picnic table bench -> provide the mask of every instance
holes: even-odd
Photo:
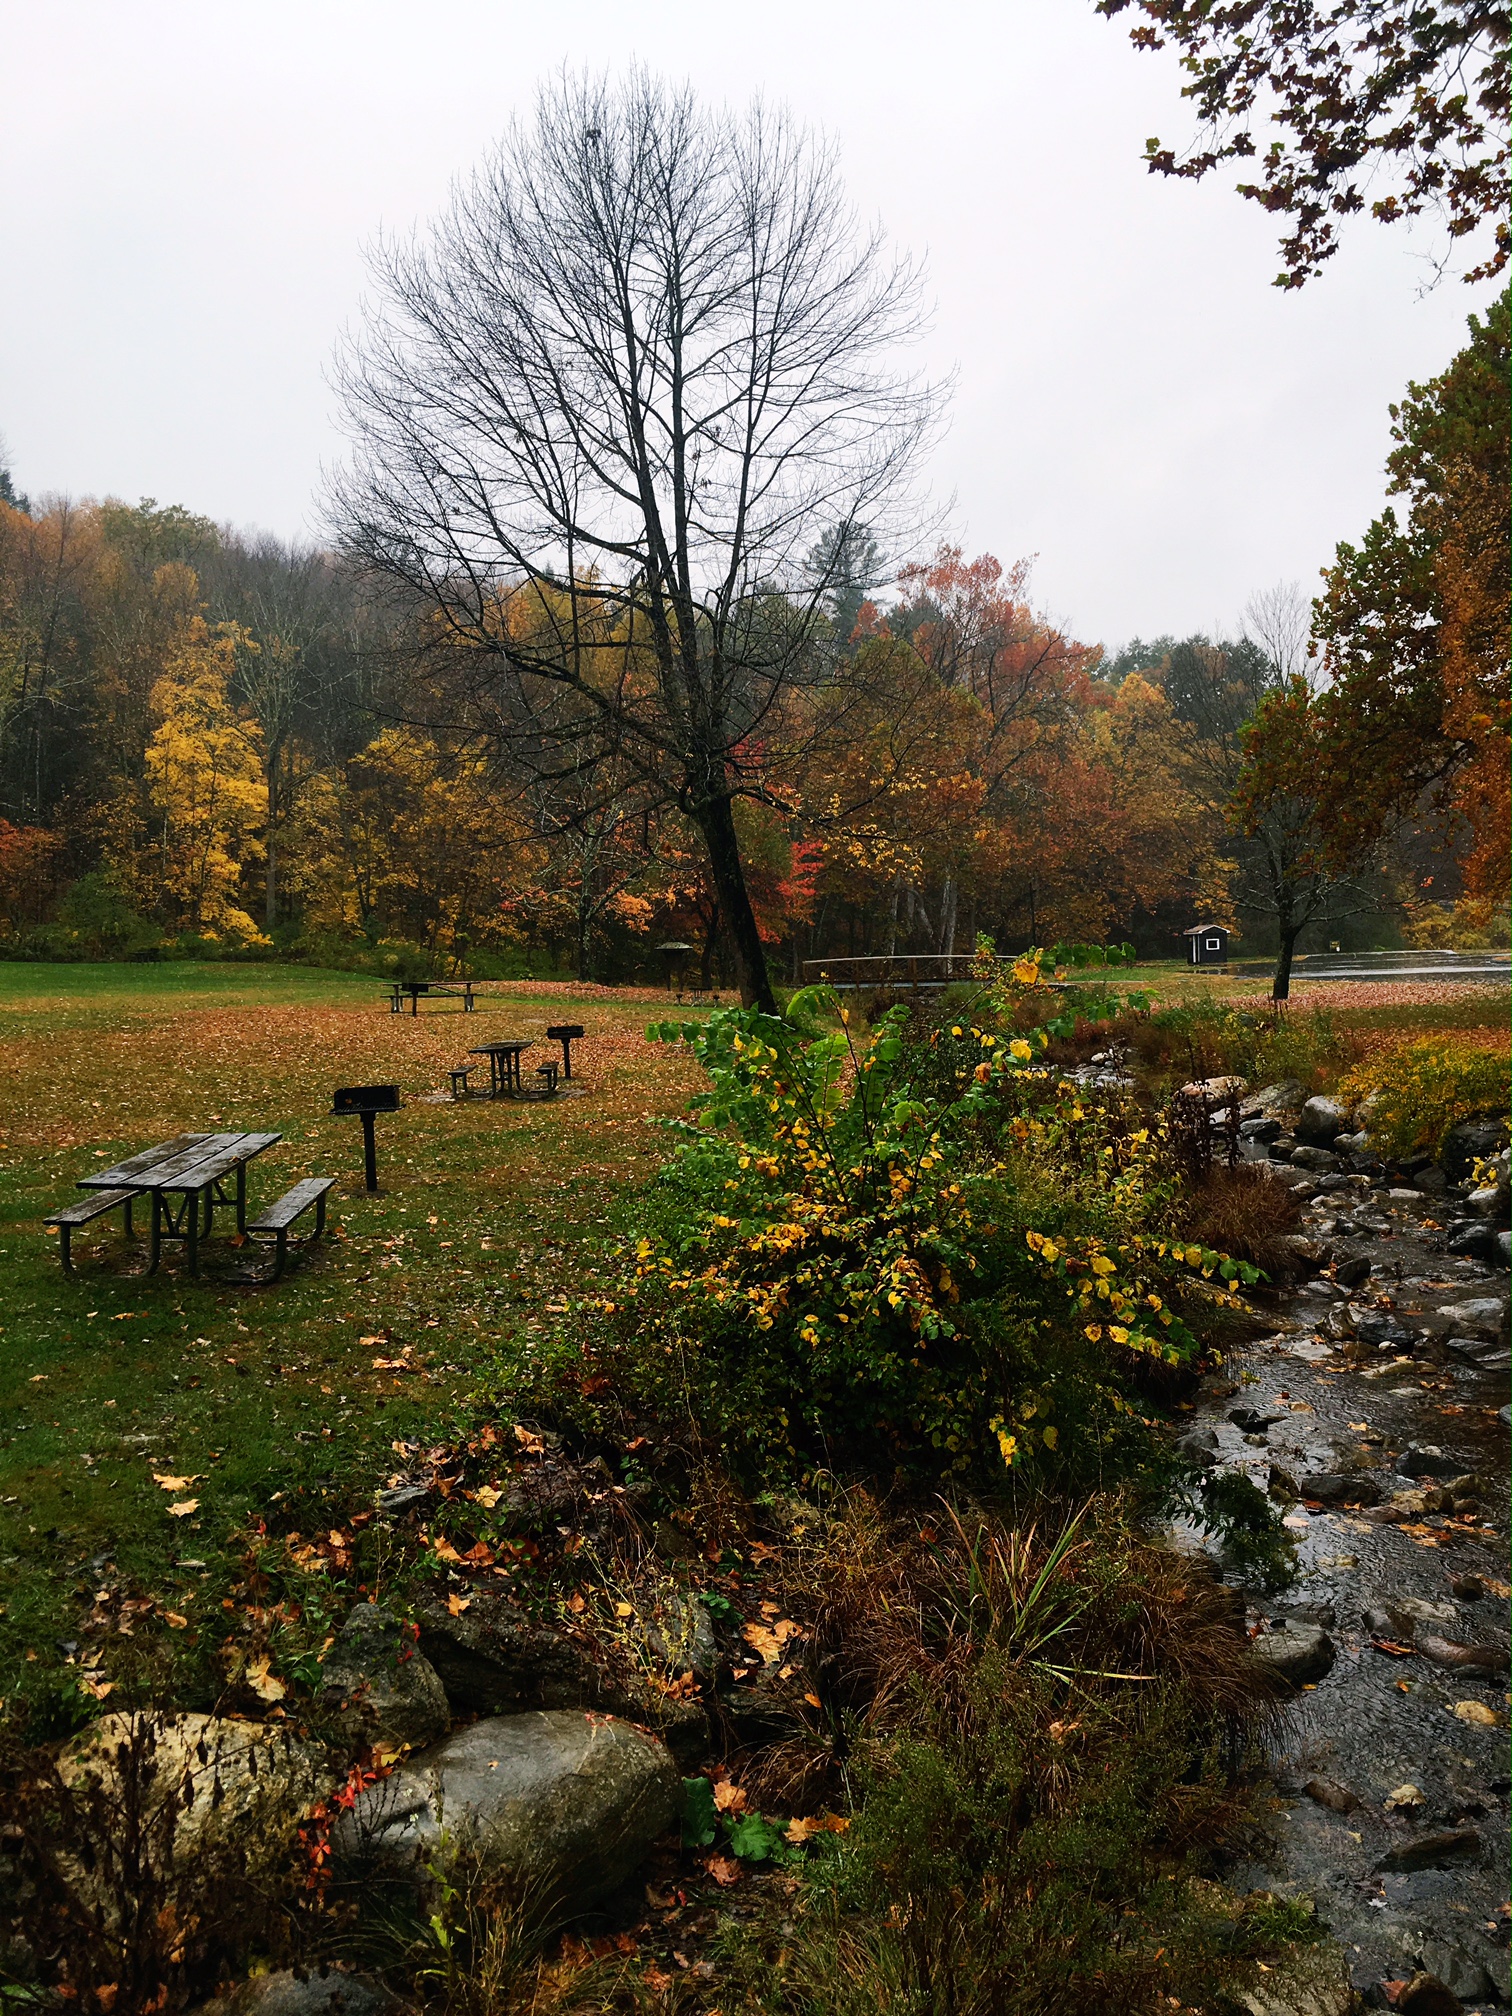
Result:
[[[410,1000],[412,1015],[417,1015],[419,997],[432,995],[462,998],[464,1012],[473,1012],[475,1007],[473,982],[449,983],[429,981],[395,981],[390,984],[390,1012],[397,1014],[402,1012],[403,998],[407,993]]]
[[[43,1221],[46,1226],[58,1228],[60,1235],[60,1255],[64,1274],[72,1273],[71,1238],[74,1229],[123,1206],[123,1232],[126,1237],[132,1237],[132,1203],[138,1193],[132,1189],[118,1188],[97,1192],[50,1214]]]
[[[290,1227],[313,1205],[316,1213],[314,1228],[303,1243],[307,1245],[322,1236],[325,1228],[327,1195],[334,1184],[334,1178],[306,1178],[297,1183],[283,1196],[246,1226],[247,1235],[254,1238],[272,1234],[275,1244],[275,1260],[272,1279],[280,1278],[287,1259]]]

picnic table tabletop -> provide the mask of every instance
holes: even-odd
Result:
[[[128,1187],[144,1191],[202,1189],[222,1178],[281,1140],[281,1133],[236,1133],[181,1135],[112,1166],[79,1179],[79,1187],[96,1188]]]
[[[187,1242],[190,1271],[197,1274],[201,1210],[204,1216],[203,1235],[210,1233],[215,1205],[234,1205],[238,1232],[245,1233],[246,1169],[250,1161],[283,1138],[279,1132],[227,1132],[211,1134],[182,1134],[78,1180],[86,1189],[125,1188],[149,1194],[153,1200],[149,1272],[156,1271],[164,1236]],[[227,1195],[222,1184],[234,1174],[234,1194]],[[175,1193],[184,1199],[176,1210],[170,1200]]]

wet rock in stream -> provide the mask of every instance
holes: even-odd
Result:
[[[1337,1654],[1332,1640],[1322,1627],[1288,1618],[1276,1627],[1263,1631],[1253,1642],[1254,1655],[1295,1687],[1307,1686],[1323,1678],[1333,1666]]]

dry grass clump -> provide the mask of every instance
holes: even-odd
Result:
[[[921,1708],[969,1742],[985,1708],[979,1680],[984,1663],[1046,1691],[1046,1701],[1091,1693],[1131,1707],[1153,1685],[1196,1703],[1231,1753],[1269,1708],[1269,1696],[1253,1665],[1233,1595],[1201,1568],[1141,1541],[1119,1522],[1115,1505],[1085,1506],[1055,1529],[1042,1521],[1022,1528],[985,1509],[941,1504],[926,1518],[890,1516],[869,1494],[854,1492],[817,1547],[810,1569],[816,1600],[805,1665],[811,1700],[818,1703],[815,1735],[763,1751],[745,1774],[753,1796],[795,1812],[843,1794],[850,1761],[859,1751],[918,1725]]]
[[[1150,1547],[1123,1526],[1113,1503],[1022,1526],[990,1509],[942,1505],[927,1519],[893,1517],[859,1495],[846,1506],[814,1563],[818,1602],[808,1676],[830,1722],[829,1770],[857,1808],[848,1836],[811,1872],[795,1921],[758,1956],[748,1936],[721,1991],[723,2009],[850,2016],[892,2007],[948,2016],[1068,2016],[1209,2003],[1215,1988],[1245,1971],[1255,1936],[1231,1898],[1196,1878],[1219,1852],[1256,1840],[1255,1795],[1242,1766],[1247,1747],[1274,1709],[1271,1691],[1255,1669],[1233,1597],[1195,1565]],[[816,1746],[787,1745],[754,1759],[742,1782],[765,1802],[822,1790]]]
[[[1295,1268],[1295,1258],[1285,1241],[1302,1227],[1301,1209],[1288,1186],[1267,1177],[1256,1166],[1240,1164],[1230,1168],[1215,1164],[1189,1189],[1183,1202],[1183,1229],[1186,1235],[1206,1246],[1261,1267],[1273,1279],[1286,1278]]]

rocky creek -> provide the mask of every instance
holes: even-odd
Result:
[[[1355,1987],[1373,2007],[1396,2006],[1387,1985],[1426,1972],[1439,1978],[1468,2010],[1507,2004],[1507,1272],[1448,1251],[1446,1198],[1351,1173],[1302,1182],[1317,1276],[1272,1298],[1273,1332],[1235,1353],[1197,1395],[1184,1442],[1205,1463],[1240,1469],[1282,1506],[1296,1552],[1297,1578],[1276,1596],[1244,1590],[1257,1651],[1271,1650],[1298,1690],[1281,1712],[1270,1758],[1277,1789],[1275,1860],[1241,1874],[1241,1883],[1310,1897],[1347,1957]],[[1177,1529],[1178,1544],[1201,1546],[1194,1530]]]

